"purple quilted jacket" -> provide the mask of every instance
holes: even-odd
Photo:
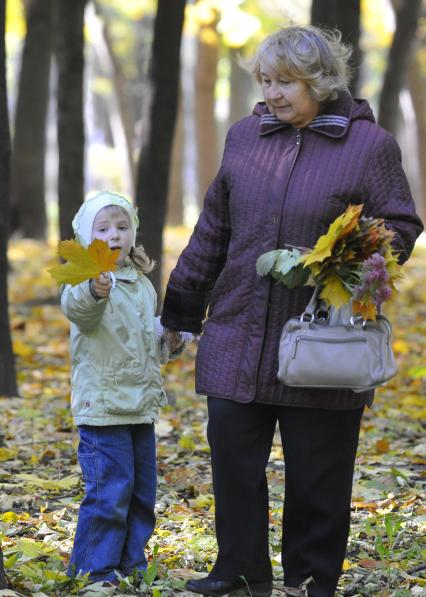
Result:
[[[393,137],[377,125],[367,102],[353,99],[345,92],[337,100],[332,102],[305,129],[296,129],[286,125],[271,115],[263,103],[257,104],[252,115],[234,124],[228,133],[221,167],[206,195],[204,209],[190,239],[170,277],[163,308],[162,324],[170,329],[202,332],[196,363],[196,389],[197,393],[245,402],[256,401],[265,403],[333,409],[351,409],[372,402],[373,392],[354,393],[350,390],[298,389],[282,385],[277,379],[279,340],[282,328],[287,319],[302,312],[312,292],[311,288],[288,289],[267,277],[259,277],[256,272],[256,260],[262,253],[288,245],[311,247],[349,203],[364,203],[364,214],[384,218],[387,226],[396,232],[394,244],[399,251],[401,263],[409,257],[416,239],[423,227],[416,213],[406,178],[401,166],[400,151]]]

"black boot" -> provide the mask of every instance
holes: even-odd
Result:
[[[248,582],[241,578],[231,581],[214,579],[207,577],[202,579],[195,579],[191,580],[186,583],[186,589],[192,592],[215,597],[231,594],[238,591],[241,595],[252,595],[252,597],[269,597],[272,593],[272,581],[256,582]]]

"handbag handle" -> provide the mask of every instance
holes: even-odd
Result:
[[[320,287],[316,284],[312,295],[303,313],[301,314],[300,319],[301,322],[305,322],[312,323],[316,319],[318,312],[322,312],[327,313],[327,317],[320,318],[322,319],[328,320],[329,308],[323,303],[319,300]],[[354,327],[358,324],[362,323],[365,327],[366,321],[359,316],[354,316],[352,309],[352,303],[350,300],[350,305],[349,320],[346,325],[351,325],[349,326]],[[380,315],[380,311],[378,314]]]
[[[315,314],[317,310],[317,306],[319,291],[320,290],[319,286],[315,286],[313,293],[303,313],[301,314],[300,319],[302,322],[307,321],[313,322],[315,318]]]

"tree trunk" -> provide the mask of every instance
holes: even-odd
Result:
[[[182,95],[179,91],[177,115],[172,148],[170,182],[167,203],[167,216],[166,220],[168,225],[173,226],[179,226],[183,224],[184,213],[183,212],[183,179],[184,157],[184,115],[182,99]]]
[[[83,102],[84,46],[83,30],[84,26],[84,13],[86,0],[57,0],[57,18],[55,30],[56,35],[55,44],[58,67],[58,143],[59,163],[58,180],[59,226],[61,239],[68,239],[74,236],[72,228],[72,219],[82,203],[84,195],[84,135]]]
[[[8,312],[7,275],[8,270],[7,257],[7,249],[9,214],[10,172],[10,156],[11,150],[7,100],[6,73],[5,26],[5,3],[3,0],[0,4],[0,133],[0,395],[17,396],[17,390],[14,358],[10,333],[10,328]]]
[[[355,97],[358,92],[359,74],[362,56],[359,44],[360,32],[360,0],[312,0],[311,11],[311,22],[313,25],[339,29],[342,34],[342,41],[350,44],[353,49],[350,64],[352,71],[352,77],[350,87],[351,92]]]
[[[230,79],[230,105],[229,126],[242,118],[250,114],[253,108],[250,102],[253,88],[253,77],[238,64],[238,57],[239,51],[231,48],[229,51],[229,56],[231,68]]]
[[[23,236],[38,239],[46,238],[45,174],[46,122],[49,94],[49,81],[52,45],[52,30],[53,0],[32,0],[27,15],[27,32],[22,56],[17,105],[16,109],[11,172],[11,230],[19,230]]]
[[[420,180],[420,196],[417,206],[418,212],[423,221],[426,221],[426,86],[425,88],[426,79],[422,77],[422,70],[418,60],[414,59],[410,66],[408,76],[408,82],[416,118],[418,153],[419,172]]]
[[[152,275],[152,279],[160,299],[161,283],[162,235],[165,222],[171,151],[177,110],[180,62],[180,49],[185,7],[185,0],[159,0],[155,22],[150,75],[151,95],[142,133],[143,139],[138,169],[136,202],[141,214],[141,237],[148,254],[157,261],[157,266]]]
[[[202,26],[198,37],[197,48],[197,60],[195,70],[195,114],[198,182],[198,192],[197,197],[200,208],[202,208],[205,194],[217,171],[218,163],[216,122],[215,117],[215,88],[217,75],[218,51],[218,36],[216,32],[216,22]]]
[[[397,135],[399,115],[399,95],[401,90],[404,85],[411,58],[413,45],[417,28],[422,0],[401,0],[396,11],[396,27],[392,43],[389,52],[386,70],[380,97],[378,122],[383,127],[393,134]]]

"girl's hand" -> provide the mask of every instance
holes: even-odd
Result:
[[[99,277],[91,281],[93,291],[97,297],[102,298],[108,298],[112,287],[112,282],[108,273],[101,273]]]
[[[179,350],[184,342],[181,332],[172,330],[169,330],[165,328],[163,333],[163,337],[171,354]]]

